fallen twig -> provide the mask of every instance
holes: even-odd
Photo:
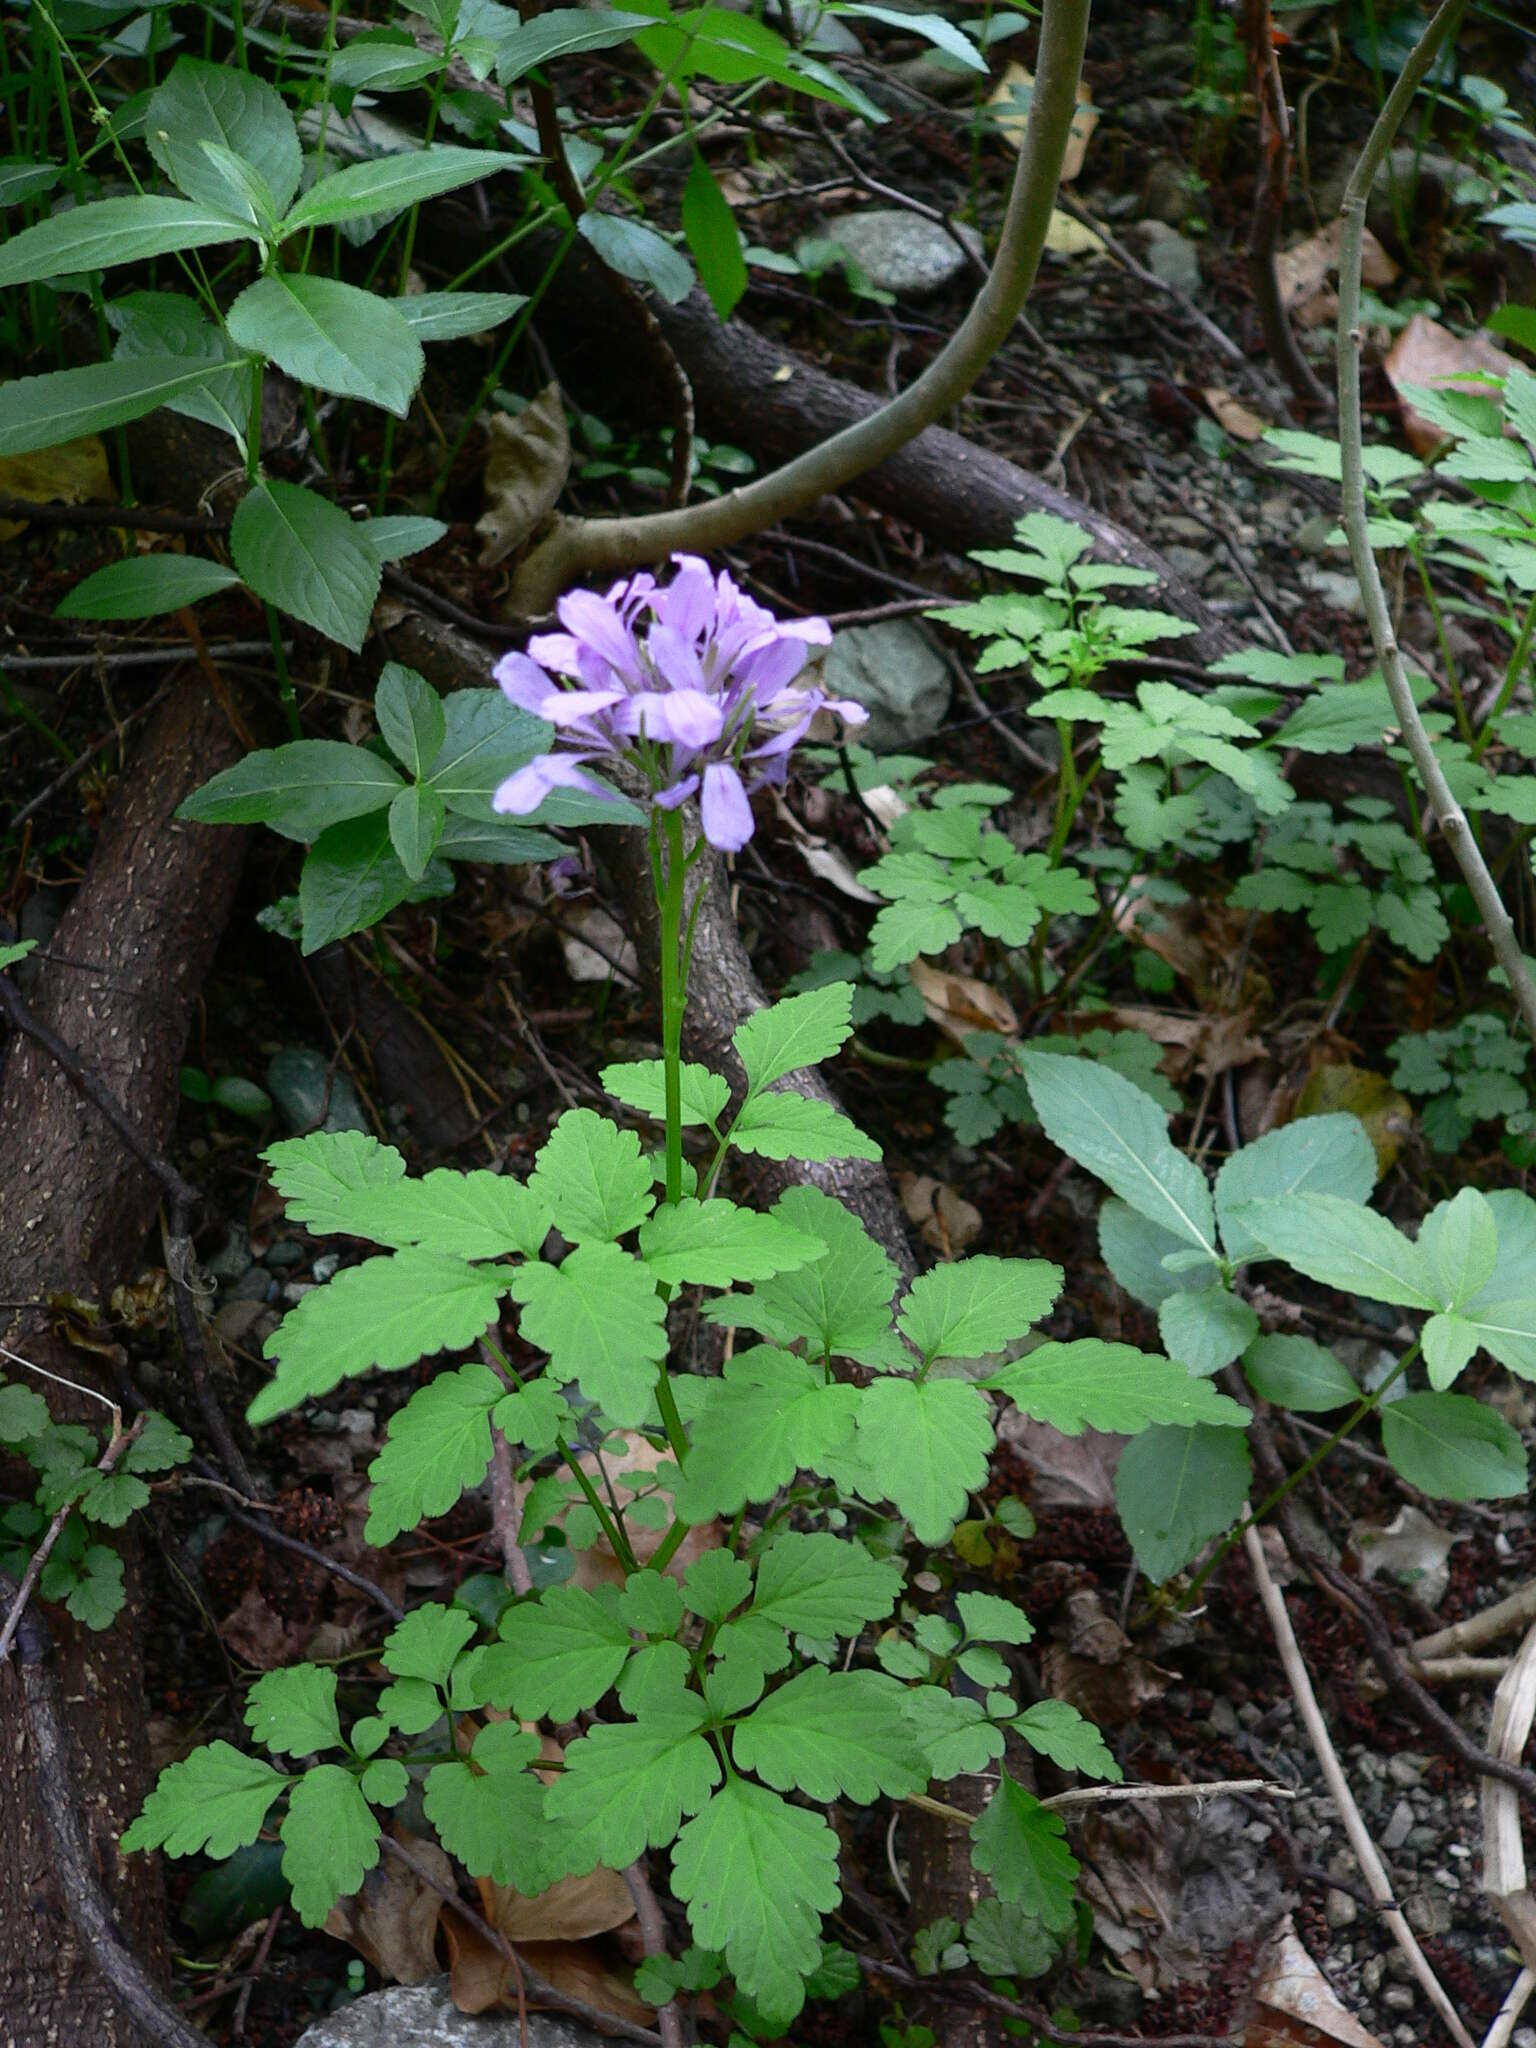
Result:
[[[633,1902],[646,1955],[666,1957],[668,1951],[666,1925],[649,1880],[645,1859],[641,1857],[627,1867],[623,1874]],[[674,1998],[657,2010],[657,2024],[664,2048],[683,2048],[682,2015]]]

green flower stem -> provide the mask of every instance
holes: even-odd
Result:
[[[660,832],[665,841],[666,865],[658,900],[660,916],[660,992],[665,1094],[665,1200],[670,1206],[678,1203],[682,1194],[681,1038],[686,992],[684,979],[683,924],[686,866],[682,819],[677,809],[660,813]],[[653,832],[657,815],[653,811]]]
[[[302,726],[295,692],[283,644],[281,623],[275,608],[270,602],[263,601],[263,607],[268,628],[279,695],[291,739],[297,741],[303,738]]]
[[[1458,731],[1465,742],[1474,743],[1474,733],[1468,713],[1459,673],[1446,633],[1443,614],[1421,545],[1417,538],[1409,542],[1408,551],[1414,563],[1432,620],[1453,702]]]
[[[1243,1537],[1248,1527],[1255,1527],[1291,1494],[1367,1416],[1374,1412],[1388,1391],[1402,1376],[1419,1355],[1421,1342],[1416,1340],[1374,1390],[1363,1396],[1344,1421],[1323,1442],[1309,1458],[1250,1513],[1247,1519],[1230,1532],[1204,1567],[1195,1575],[1179,1605],[1184,1608],[1194,1601],[1211,1574]]]
[[[1495,722],[1507,707],[1531,654],[1533,637],[1536,633],[1536,596],[1527,609],[1494,705],[1472,745],[1471,756],[1474,761],[1480,760],[1492,740]]]
[[[556,1436],[556,1447],[597,1519],[615,1555],[629,1573],[640,1568],[623,1528],[602,1501],[572,1448],[563,1436]]]

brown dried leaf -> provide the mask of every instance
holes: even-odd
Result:
[[[1407,1586],[1417,1600],[1432,1609],[1438,1606],[1448,1588],[1450,1551],[1466,1537],[1443,1530],[1422,1509],[1406,1503],[1386,1525],[1358,1521],[1351,1525],[1351,1539],[1360,1556],[1359,1575],[1367,1582],[1383,1572]]]
[[[1030,1500],[1040,1508],[1060,1506],[1105,1511],[1114,1510],[1113,1471],[1125,1439],[1086,1428],[1077,1436],[1067,1436],[1047,1424],[1026,1418],[1021,1412],[1010,1407],[998,1425],[997,1436],[1020,1460],[1031,1474]]]
[[[1403,396],[1404,386],[1415,385],[1436,388],[1455,382],[1457,388],[1476,395],[1497,397],[1497,387],[1476,377],[1478,371],[1500,379],[1516,368],[1515,361],[1480,331],[1468,337],[1457,337],[1424,314],[1415,314],[1398,336],[1382,365],[1402,405],[1405,436],[1414,452],[1422,456],[1432,453],[1445,439],[1444,431],[1417,414]]]
[[[634,1903],[622,1874],[600,1866],[586,1876],[561,1879],[542,1894],[531,1898],[482,1878],[478,1882],[485,1919],[515,1945],[540,1941],[580,1941],[619,1927],[634,1916]]]
[[[1057,1631],[1059,1639],[1043,1652],[1041,1667],[1047,1693],[1068,1702],[1102,1727],[1119,1728],[1131,1721],[1144,1704],[1162,1697],[1177,1677],[1134,1652],[1123,1630],[1105,1610],[1097,1593],[1087,1588],[1069,1595]]]
[[[220,1638],[233,1654],[261,1670],[272,1670],[297,1660],[306,1646],[310,1630],[284,1618],[269,1603],[259,1587],[253,1585],[247,1589],[238,1605],[219,1625]]]
[[[1266,1954],[1254,1992],[1254,2008],[1244,2036],[1249,2048],[1295,2048],[1298,2043],[1313,2048],[1330,2041],[1342,2048],[1383,2048],[1379,2039],[1350,2015],[1299,1939],[1289,1915],[1282,1921]]]
[[[995,114],[997,127],[1014,151],[1021,150],[1028,117],[1028,104],[1033,88],[1033,73],[1017,61],[1010,62],[986,104]],[[1062,166],[1060,182],[1068,185],[1077,178],[1083,166],[1087,148],[1101,116],[1092,103],[1091,88],[1080,81],[1077,94],[1079,107],[1073,119]]]
[[[903,1172],[897,1175],[897,1183],[908,1219],[919,1228],[924,1241],[946,1258],[966,1249],[980,1233],[982,1222],[980,1211],[949,1185],[931,1176]]]
[[[1163,1065],[1173,1079],[1178,1079],[1192,1067],[1216,1077],[1230,1068],[1242,1066],[1263,1054],[1263,1041],[1252,1034],[1253,1011],[1251,1005],[1233,1013],[1187,1016],[1139,1006],[1118,1006],[1107,1015],[1114,1028],[1138,1030],[1171,1050]]]
[[[1208,408],[1219,426],[1233,438],[1247,442],[1260,441],[1270,422],[1222,388],[1212,386],[1203,388],[1202,395]]]
[[[515,418],[499,412],[487,418],[488,445],[483,475],[486,509],[475,526],[483,541],[478,563],[484,568],[500,562],[526,541],[557,504],[570,468],[571,452],[562,392],[553,381]]]
[[[440,1971],[435,1941],[444,1900],[394,1856],[385,1856],[366,1877],[361,1892],[338,1901],[325,1921],[325,1931],[349,1943],[391,1982],[417,1985]],[[396,1824],[388,1831],[416,1861],[450,1887],[455,1877],[451,1862],[435,1842],[416,1837]]]
[[[114,493],[103,442],[94,434],[33,454],[0,458],[0,495],[36,503],[58,502],[67,505],[112,502]],[[13,539],[25,530],[25,520],[4,520],[0,522],[0,544]]]
[[[1008,1000],[988,984],[971,977],[933,966],[923,959],[911,961],[908,972],[923,1001],[929,1020],[960,1045],[972,1032],[985,1029],[1013,1036],[1019,1031],[1018,1018]]]
[[[1307,313],[1320,301],[1332,299],[1332,294],[1324,290],[1328,277],[1337,269],[1342,225],[1338,220],[1275,256],[1275,271],[1283,308],[1308,324]],[[1378,291],[1391,285],[1399,274],[1399,267],[1370,230],[1365,229],[1362,250],[1362,282]]]

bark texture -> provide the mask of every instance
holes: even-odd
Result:
[[[83,883],[51,942],[30,1004],[141,1123],[147,1140],[162,1152],[171,1131],[190,1016],[231,905],[245,840],[240,832],[176,824],[173,813],[187,794],[243,752],[198,677],[177,688],[147,729],[100,835]],[[110,1126],[34,1043],[14,1040],[0,1076],[0,1300],[41,1303],[61,1292],[102,1301],[132,1270],[155,1214],[160,1190]],[[136,2048],[141,2036],[87,1961],[56,1876],[34,1770],[38,1762],[17,1668],[9,1663],[0,1676],[0,2048]],[[95,1863],[127,1944],[155,1972],[165,1962],[159,1873],[153,1858],[119,1859],[115,1841],[149,1785],[143,1674],[137,1628],[137,1554],[131,1525],[110,1537],[124,1557],[127,1600],[114,1626],[99,1634],[80,1629],[60,1609],[49,1612],[74,1783]],[[64,1344],[35,1309],[0,1311],[6,1347],[73,1381],[108,1391],[99,1357]],[[48,1382],[34,1381],[58,1419],[101,1425],[100,1404]],[[6,1378],[28,1377],[6,1361]]]

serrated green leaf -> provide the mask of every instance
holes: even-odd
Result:
[[[1000,1351],[1048,1312],[1060,1291],[1064,1276],[1060,1268],[1043,1260],[1007,1259],[983,1256],[941,1265],[915,1279],[904,1300],[898,1320],[901,1330],[920,1353],[925,1364],[937,1359],[965,1359]]]
[[[1049,1699],[1037,1703],[1013,1720],[1010,1727],[1035,1749],[1060,1767],[1114,1783],[1123,1782],[1123,1773],[1099,1731],[1076,1708],[1061,1700]]]
[[[1059,1944],[1025,1908],[994,1898],[983,1898],[965,1925],[965,1948],[972,1965],[985,1976],[1029,1979],[1044,1975],[1056,1960]]]
[[[442,697],[416,671],[396,662],[386,663],[375,690],[375,711],[380,733],[408,774],[418,778],[428,775],[446,740],[446,714]]]
[[[269,1810],[289,1780],[265,1760],[240,1752],[224,1741],[215,1741],[162,1770],[139,1815],[124,1832],[120,1846],[126,1854],[159,1848],[172,1858],[200,1852],[221,1859],[257,1840]]]
[[[1498,1258],[1498,1235],[1494,1214],[1485,1196],[1473,1187],[1463,1187],[1451,1201],[1438,1204],[1421,1225],[1417,1247],[1427,1260],[1433,1284],[1444,1306],[1454,1311],[1477,1297],[1493,1276]]]
[[[150,1500],[149,1490],[142,1480],[122,1471],[97,1476],[94,1484],[79,1495],[79,1511],[90,1521],[105,1527],[120,1528]]]
[[[652,1848],[664,1847],[675,1838],[684,1815],[697,1814],[721,1779],[721,1768],[714,1749],[699,1731],[705,1719],[704,1702],[696,1695],[681,1691],[663,1702],[649,1700],[640,1723],[597,1724],[565,1751],[565,1770],[547,1794],[546,1809],[552,1819],[569,1824],[557,1852],[563,1870],[579,1877],[600,1863],[620,1870]]]
[[[305,1756],[343,1746],[336,1704],[337,1675],[333,1669],[303,1664],[265,1673],[251,1689],[243,1717],[254,1738],[273,1753]]]
[[[667,1353],[665,1310],[653,1276],[635,1257],[610,1242],[580,1244],[558,1267],[532,1263],[507,1276],[511,1294],[523,1308],[519,1327],[524,1340],[549,1353],[551,1375],[564,1382],[575,1380],[613,1423],[632,1428],[645,1420],[654,1398],[657,1366]]]
[[[830,1382],[819,1364],[762,1345],[734,1355],[725,1365],[721,1380],[710,1385],[705,1405],[691,1423],[691,1457],[675,1498],[676,1510],[692,1523],[716,1514],[732,1514],[748,1502],[768,1501],[801,1470],[823,1471],[823,1461],[852,1442],[860,1396],[855,1387]]]
[[[961,936],[962,922],[950,901],[926,901],[906,895],[886,905],[875,917],[869,936],[869,960],[876,973],[889,973],[919,956],[937,956]],[[871,871],[863,870],[859,878],[864,881]]]
[[[823,1531],[810,1534],[790,1532],[778,1537],[759,1561],[752,1613],[790,1632],[822,1640],[834,1636],[857,1636],[867,1622],[879,1620],[890,1612],[900,1592],[902,1572],[898,1561],[874,1559],[863,1547]]]
[[[1277,1257],[1318,1283],[1373,1300],[1434,1311],[1442,1306],[1428,1264],[1420,1250],[1375,1211],[1335,1196],[1301,1193],[1285,1200],[1248,1203],[1234,1213],[1234,1220],[1251,1234],[1269,1256]]]
[[[969,1493],[984,1486],[994,1436],[986,1402],[977,1388],[962,1380],[931,1378],[923,1382],[883,1376],[863,1391],[858,1416],[857,1454],[861,1468],[878,1485],[877,1497],[892,1500],[921,1543],[936,1545],[946,1541],[956,1521],[964,1514]]]
[[[320,1927],[339,1898],[356,1892],[379,1859],[379,1824],[351,1773],[336,1764],[313,1767],[293,1786],[280,1834],[284,1844],[282,1870],[289,1883],[293,1908],[305,1927]]]
[[[1027,1616],[1012,1602],[995,1595],[978,1592],[963,1592],[957,1595],[957,1607],[966,1638],[1017,1645],[1027,1644],[1033,1637],[1035,1631]]]
[[[776,1160],[795,1159],[817,1162],[838,1158],[880,1159],[879,1146],[827,1102],[780,1088],[748,1098],[730,1132],[731,1142],[739,1151]]]
[[[545,1788],[526,1766],[540,1755],[540,1740],[509,1722],[490,1723],[479,1731],[471,1753],[473,1760],[440,1763],[427,1772],[423,1786],[423,1808],[445,1847],[472,1874],[529,1894],[541,1891],[555,1873],[547,1864],[545,1851],[554,1846],[545,1817]]]
[[[506,1392],[503,1381],[485,1365],[473,1364],[439,1375],[418,1391],[390,1421],[387,1442],[368,1470],[371,1482],[365,1541],[379,1549],[422,1521],[448,1513],[465,1491],[483,1481],[492,1454],[489,1413]]]
[[[1435,1499],[1468,1500],[1525,1496],[1528,1484],[1527,1456],[1519,1434],[1505,1419],[1481,1401],[1444,1392],[1412,1393],[1384,1404],[1380,1411],[1383,1449],[1402,1479]]]
[[[751,1093],[757,1093],[792,1073],[815,1066],[832,1056],[850,1036],[853,987],[847,983],[832,983],[809,992],[785,998],[747,1018],[733,1033],[732,1041],[743,1063]]]
[[[1215,1254],[1215,1223],[1210,1191],[1199,1169],[1167,1140],[1167,1115],[1149,1096],[1106,1067],[1081,1059],[1024,1049],[1021,1058],[1030,1095],[1048,1137],[1078,1163],[1096,1175],[1135,1210],[1184,1241]]]
[[[440,843],[445,824],[445,812],[440,796],[427,784],[411,783],[399,793],[388,810],[388,826],[391,844],[403,869],[413,883],[420,883]]]
[[[343,510],[306,488],[277,480],[254,484],[237,506],[230,529],[230,551],[245,583],[259,597],[355,652],[361,652],[381,583],[381,566]]]
[[[319,1234],[342,1226],[332,1221],[359,1192],[398,1181],[406,1175],[406,1164],[400,1153],[367,1133],[351,1132],[315,1132],[304,1137],[279,1141],[267,1147],[261,1156],[269,1167],[272,1185],[283,1196],[288,1215]]]
[[[891,1305],[898,1279],[897,1268],[844,1205],[816,1188],[798,1187],[785,1192],[771,1213],[794,1229],[827,1245],[826,1254],[796,1270],[757,1285],[750,1295],[734,1295],[705,1309],[711,1320],[751,1328],[785,1345],[804,1338],[815,1357],[843,1356],[874,1367],[902,1367],[912,1360],[891,1329]]]
[[[1259,1337],[1244,1354],[1243,1368],[1251,1388],[1264,1400],[1300,1413],[1327,1413],[1359,1399],[1360,1389],[1351,1373],[1333,1353],[1304,1336],[1276,1334]]]
[[[749,1770],[779,1791],[799,1790],[820,1804],[845,1796],[867,1806],[882,1793],[899,1798],[923,1788],[928,1778],[927,1766],[899,1711],[905,1690],[894,1678],[869,1670],[835,1672],[813,1664],[779,1688],[733,1729],[732,1756],[738,1768]]]
[[[1129,1346],[1095,1338],[1062,1343],[1046,1342],[980,1384],[1006,1395],[1025,1413],[1068,1434],[1077,1434],[1086,1426],[1116,1433],[1134,1433],[1152,1424],[1195,1423],[1245,1427],[1248,1413],[1240,1404],[1172,1362]]]
[[[511,1442],[536,1453],[554,1449],[557,1438],[574,1424],[572,1412],[564,1398],[548,1380],[532,1380],[502,1396],[492,1413],[492,1424]]]
[[[1115,1494],[1120,1516],[1142,1570],[1159,1585],[1184,1568],[1210,1540],[1224,1533],[1234,1523],[1247,1497],[1251,1479],[1251,1463],[1245,1439],[1234,1430],[1201,1426],[1189,1428],[1153,1427],[1134,1437],[1122,1452],[1115,1474]]]
[[[386,815],[376,813],[327,828],[315,842],[301,872],[299,894],[302,933],[301,952],[307,957],[335,940],[374,925],[408,897],[420,900],[427,895],[448,893],[452,885],[446,868],[430,867],[424,880],[414,885],[394,851]]]
[[[476,1656],[472,1681],[479,1703],[512,1708],[520,1720],[546,1717],[565,1722],[600,1699],[615,1682],[633,1646],[629,1631],[609,1606],[584,1589],[563,1584],[510,1608],[500,1623],[500,1641]]]
[[[257,1425],[367,1369],[396,1370],[441,1351],[468,1347],[497,1319],[501,1297],[513,1275],[509,1269],[476,1267],[445,1255],[409,1249],[350,1268],[304,1297],[267,1341],[265,1355],[276,1362],[276,1376],[255,1396],[246,1413]]]
[[[418,1678],[434,1684],[446,1684],[459,1653],[476,1631],[475,1617],[462,1609],[447,1607],[438,1603],[428,1603],[412,1611],[387,1637],[379,1658],[387,1671],[397,1678]]]
[[[1325,1194],[1361,1204],[1368,1201],[1376,1180],[1376,1158],[1370,1139],[1358,1118],[1343,1113],[1303,1117],[1244,1146],[1225,1162],[1215,1182],[1215,1204],[1227,1257],[1237,1262],[1255,1256],[1259,1247],[1236,1219],[1237,1208],[1251,1200],[1280,1200],[1297,1193]]]
[[[318,1234],[340,1232],[399,1249],[408,1247],[470,1259],[497,1258],[513,1251],[536,1258],[550,1230],[550,1214],[529,1186],[512,1177],[481,1169],[466,1172],[440,1167],[418,1178],[400,1176],[325,1199],[317,1214],[304,1214],[291,1202],[290,1211]]]
[[[373,404],[403,418],[408,412],[424,371],[423,346],[391,303],[359,288],[321,274],[278,271],[258,279],[236,298],[226,314],[227,329],[238,346],[267,356],[297,382]]]
[[[125,1601],[123,1561],[116,1551],[99,1544],[89,1546],[80,1561],[80,1575],[65,1596],[64,1605],[72,1617],[83,1626],[98,1631],[109,1627],[123,1607]]]
[[[926,1757],[932,1777],[943,1780],[980,1771],[1004,1753],[1005,1739],[1002,1730],[989,1723],[981,1699],[953,1695],[942,1687],[921,1684],[906,1691],[900,1704],[902,1715]]]
[[[240,212],[241,191],[199,145],[206,141],[222,146],[260,175],[278,212],[287,207],[299,185],[302,167],[300,144],[293,120],[281,95],[262,78],[239,68],[181,55],[150,99],[144,116],[144,140],[157,165],[190,198],[232,213]]]
[[[588,1108],[565,1111],[542,1148],[528,1184],[546,1206],[562,1236],[574,1243],[610,1242],[640,1224],[654,1207],[655,1195],[650,1167],[642,1158],[639,1138]]]
[[[284,240],[303,230],[365,218],[377,219],[514,168],[520,159],[502,151],[472,149],[437,143],[425,149],[352,164],[319,179],[288,212],[280,227]]]
[[[0,1443],[16,1445],[39,1435],[49,1427],[51,1418],[46,1401],[35,1390],[17,1385],[0,1385]]]
[[[1192,1373],[1208,1377],[1241,1356],[1259,1332],[1259,1319],[1250,1305],[1233,1294],[1223,1282],[1204,1289],[1172,1292],[1165,1300],[1159,1312],[1159,1329],[1169,1356]]]
[[[730,1778],[681,1830],[673,1857],[673,1891],[687,1905],[690,1928],[700,1946],[723,1951],[739,1989],[776,2021],[793,2019],[804,2002],[804,1981],[821,1963],[821,1915],[839,1904],[837,1839],[824,1820],[741,1778]]]
[[[200,557],[163,553],[133,557],[107,566],[77,583],[55,609],[56,617],[101,620],[147,618],[189,607],[209,596],[239,585],[239,576],[219,563]]]
[[[743,1209],[722,1198],[700,1201],[690,1198],[659,1208],[640,1226],[639,1253],[656,1278],[668,1286],[688,1283],[718,1287],[770,1278],[776,1273],[794,1270],[826,1254],[822,1241],[788,1224],[782,1217]]]
[[[1000,1900],[1022,1907],[1047,1927],[1063,1934],[1072,1927],[1074,1916],[1074,1887],[1080,1868],[1066,1844],[1064,1827],[1059,1817],[1021,1787],[1005,1770],[1001,1774],[998,1790],[971,1828],[973,1864],[990,1878]]]
[[[604,1088],[618,1101],[657,1122],[665,1121],[664,1064],[659,1060],[614,1063],[601,1069],[599,1077]],[[701,1065],[683,1062],[681,1069],[681,1108],[683,1125],[715,1125],[730,1099],[730,1087],[726,1078]]]
[[[720,1622],[746,1599],[751,1590],[752,1574],[749,1564],[722,1549],[707,1551],[689,1566],[684,1576],[684,1588],[689,1611],[707,1622]]]
[[[0,457],[12,457],[60,446],[89,434],[126,424],[192,393],[220,375],[220,365],[211,361],[189,362],[175,355],[149,354],[36,376],[12,378],[0,386]],[[24,236],[17,236],[0,255],[0,264]]]

